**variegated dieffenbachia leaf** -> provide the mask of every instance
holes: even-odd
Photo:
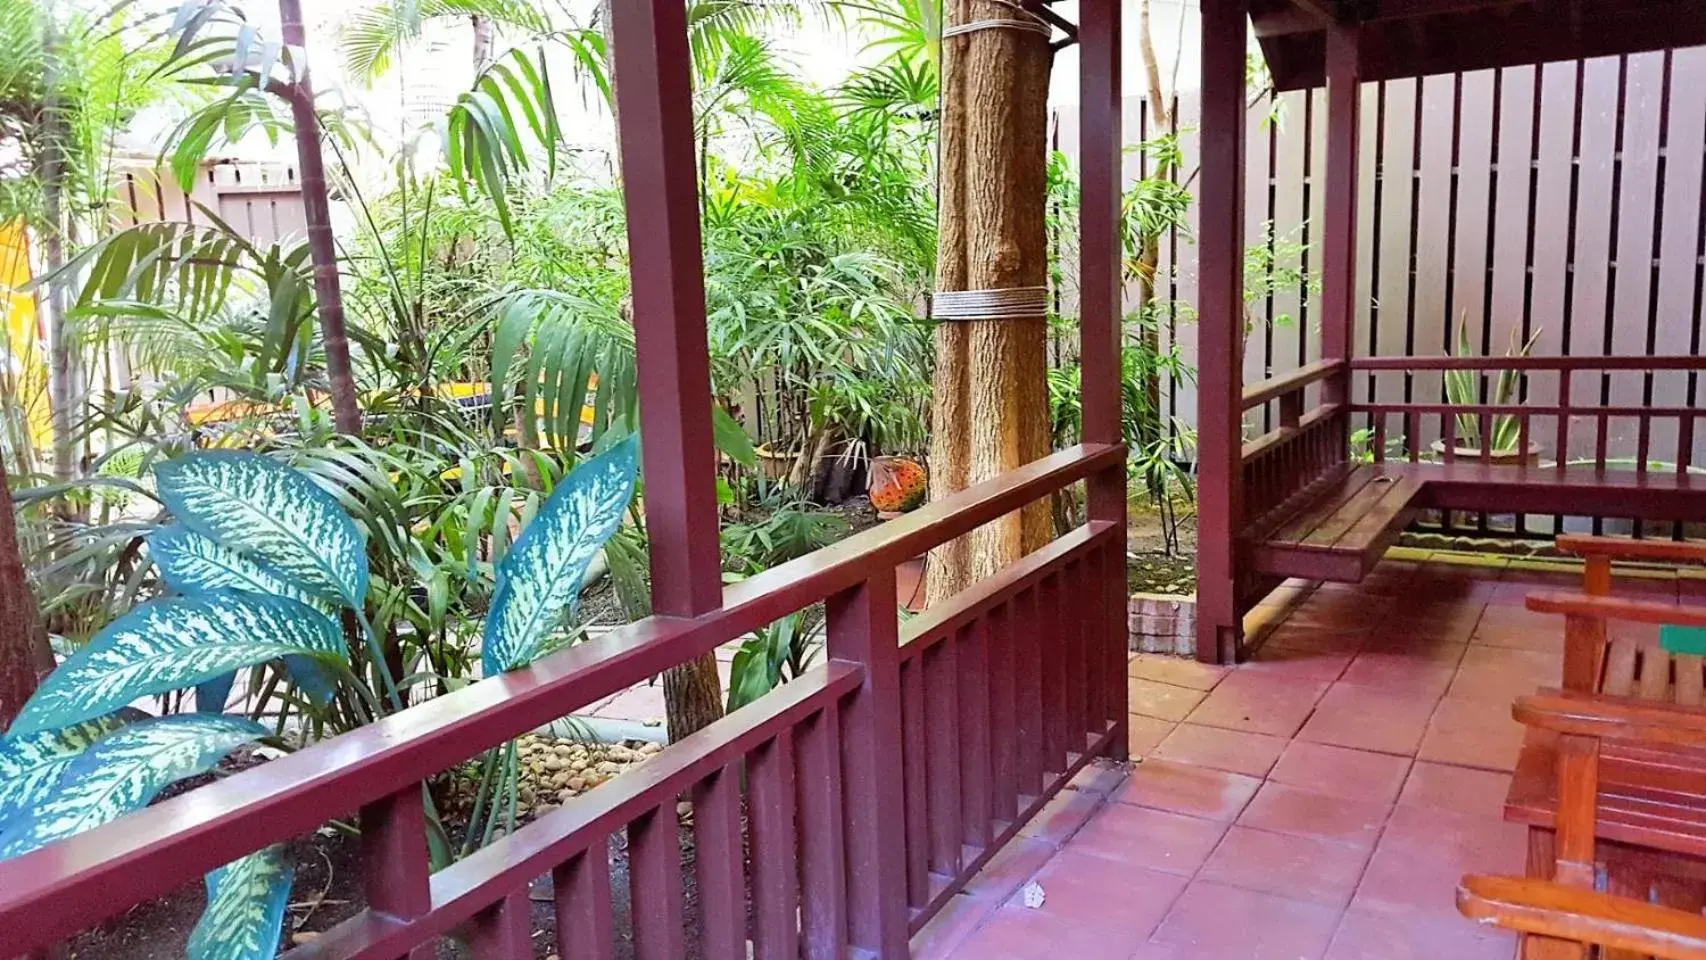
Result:
[[[230,590],[219,590],[200,595],[151,601],[111,623],[47,677],[13,722],[13,735],[33,733],[94,718],[147,696],[196,685],[231,671],[282,657],[302,655],[346,661],[348,656],[339,627],[323,614],[297,601]]]
[[[161,789],[182,778],[203,772],[232,750],[270,732],[258,723],[241,718],[200,714],[186,714],[137,722],[111,733],[81,753],[65,771],[51,797],[13,819],[0,834],[0,859],[11,858],[111,821],[150,802]]]
[[[61,777],[74,760],[93,744],[108,734],[145,716],[139,711],[127,708],[112,714],[62,728],[0,738],[0,833],[4,833],[7,823],[21,812],[31,809],[51,796]]]
[[[490,676],[530,663],[540,655],[551,632],[577,601],[586,567],[607,539],[617,531],[634,490],[637,467],[637,441],[631,436],[571,471],[559,484],[497,568],[495,594],[484,626],[482,660],[485,675]]]
[[[329,616],[336,616],[337,605],[324,600],[285,577],[277,575],[243,553],[227,548],[179,523],[161,528],[148,537],[149,552],[165,582],[180,593],[194,595],[224,588],[291,598],[311,606]]]
[[[189,939],[186,952],[187,960],[272,960],[276,953],[295,868],[284,845],[274,845],[210,872],[205,878],[208,904]]]
[[[365,545],[356,525],[333,497],[300,472],[263,455],[234,451],[199,451],[175,458],[154,468],[160,497],[181,524],[226,548],[243,553],[323,599],[360,608],[365,598],[369,576]]]

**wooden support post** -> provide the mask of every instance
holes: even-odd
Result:
[[[361,808],[360,816],[363,874],[363,890],[370,908],[377,913],[401,920],[415,920],[431,911],[430,870],[424,806],[424,791],[418,786],[412,786]],[[426,960],[434,954],[430,944],[411,949],[398,960]]]
[[[1236,657],[1242,625],[1235,594],[1237,529],[1242,519],[1241,452],[1243,322],[1243,266],[1242,229],[1244,218],[1246,0],[1202,0],[1202,95],[1198,245],[1199,266],[1198,483],[1199,520],[1197,657],[1207,662],[1232,662]]]
[[[862,686],[842,702],[841,749],[843,767],[847,910],[850,946],[878,957],[905,957],[908,949],[905,849],[905,803],[895,764],[902,751],[899,650],[893,569],[876,569],[865,583],[831,597],[827,604],[827,643],[829,657],[861,664],[866,672]]]
[[[611,5],[616,101],[621,120],[620,151],[628,232],[639,387],[654,613],[669,616],[695,616],[720,607],[722,597],[702,261],[686,13],[683,4],[669,0],[628,0]]]
[[[1334,26],[1326,31],[1327,125],[1325,205],[1323,231],[1322,290],[1323,294],[1322,359],[1349,359],[1357,312],[1356,263],[1357,245],[1360,93],[1359,36],[1356,26]],[[1330,404],[1349,402],[1350,373],[1347,367],[1323,382],[1323,400]],[[1348,435],[1340,441],[1348,445]]]
[[[1123,337],[1120,218],[1122,186],[1121,70],[1120,59],[1121,13],[1119,0],[1086,0],[1080,6],[1080,153],[1082,167],[1080,221],[1081,298],[1080,303],[1082,436],[1086,443],[1122,443],[1121,353]],[[1124,664],[1129,643],[1124,605],[1125,571],[1121,563],[1103,575],[1118,579],[1120,588],[1100,597],[1103,607],[1084,619],[1093,680],[1105,670],[1118,680],[1107,687],[1115,701],[1103,706],[1118,710],[1115,720],[1123,720],[1128,693]],[[1126,479],[1123,465],[1096,473],[1088,482],[1088,517],[1116,523],[1117,532],[1108,554],[1125,557]],[[1117,760],[1126,758],[1125,722],[1116,722],[1118,732],[1110,751]]]

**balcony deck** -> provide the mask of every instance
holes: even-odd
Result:
[[[1143,655],[1130,661],[1132,753],[1144,758],[1129,776],[1112,764],[1088,770],[913,941],[915,957],[1173,960],[1256,958],[1367,960],[1508,960],[1514,939],[1478,929],[1453,909],[1454,888],[1464,872],[1523,872],[1524,828],[1501,821],[1501,809],[1523,731],[1508,713],[1513,697],[1560,680],[1562,624],[1521,607],[1526,592],[1579,583],[1579,573],[1451,563],[1451,556],[1418,554],[1382,562],[1364,584],[1283,591],[1256,613],[1276,625],[1251,661],[1231,669]],[[1613,592],[1653,599],[1706,595],[1706,582],[1663,575],[1618,578]],[[1026,907],[1024,889],[1032,880],[1041,888],[1042,906]]]

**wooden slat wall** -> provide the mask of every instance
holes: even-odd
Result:
[[[1456,319],[1466,317],[1475,348],[1502,354],[1513,335],[1541,331],[1535,354],[1645,353],[1682,354],[1699,348],[1706,232],[1706,47],[1683,50],[1369,84],[1364,91],[1358,329],[1353,342],[1358,355],[1436,354],[1450,349]],[[1265,100],[1250,110],[1247,226],[1252,242],[1266,221],[1279,237],[1300,240],[1320,219],[1324,116],[1320,92],[1282,94],[1274,126]],[[1289,326],[1253,330],[1246,347],[1246,382],[1282,374],[1318,357],[1319,297],[1291,289],[1254,303],[1258,318],[1293,317]],[[1570,385],[1575,403],[1686,405],[1701,400],[1697,376],[1576,373]],[[1437,402],[1443,398],[1438,375],[1386,375],[1354,384],[1358,400]],[[1195,300],[1195,249],[1188,230],[1162,244],[1160,296]],[[1604,456],[1631,459],[1643,447],[1636,423],[1609,422]],[[1176,110],[1188,172],[1196,168],[1196,96],[1187,90]],[[1679,434],[1673,422],[1655,424],[1644,446],[1650,459],[1677,461]],[[1195,387],[1183,382],[1167,385],[1164,407],[1188,424],[1194,422]],[[1595,422],[1571,424],[1569,457],[1593,458],[1600,448]],[[1128,139],[1135,142],[1157,133],[1142,96],[1126,104]],[[1536,375],[1524,385],[1523,400],[1537,404],[1557,403],[1560,377]],[[1196,331],[1187,321],[1164,344],[1177,343],[1188,362],[1196,362]],[[1551,417],[1534,417],[1531,434],[1549,448],[1557,430]],[[1267,408],[1248,415],[1252,434],[1271,428],[1276,411]],[[1694,464],[1706,463],[1706,430],[1696,430],[1689,455]],[[1061,113],[1061,143],[1069,148],[1076,138],[1069,110]],[[1307,256],[1319,263],[1320,237],[1311,231]],[[1436,422],[1419,439],[1424,449],[1441,436]],[[1385,427],[1394,443],[1405,428],[1395,417]],[[1139,177],[1147,168],[1132,159],[1126,173]]]

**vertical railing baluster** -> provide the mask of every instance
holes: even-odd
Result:
[[[987,674],[990,682],[990,745],[992,760],[993,809],[996,820],[1010,822],[1016,818],[1018,788],[1015,707],[1015,664],[1013,652],[1011,607],[1004,604],[991,610],[986,618],[989,657]]]
[[[601,835],[590,848],[572,857],[553,871],[554,907],[557,936],[557,954],[564,960],[610,960],[614,955],[614,928],[608,848],[606,838]],[[723,960],[722,955],[707,953],[708,959]],[[744,948],[739,956],[744,960]]]
[[[468,937],[474,960],[531,960],[533,954],[531,940],[532,927],[528,892],[525,887],[508,894],[501,900],[476,913],[468,925]]]
[[[1448,411],[1442,415],[1442,445],[1444,463],[1455,463],[1457,442],[1456,417],[1455,413]]]
[[[1483,464],[1490,464],[1492,460],[1494,442],[1493,429],[1494,417],[1490,412],[1484,411],[1479,415],[1479,431],[1481,439],[1481,448],[1480,459]]]
[[[929,850],[929,864],[932,871],[950,877],[958,875],[962,859],[961,787],[958,670],[958,636],[956,631],[925,651],[921,657],[925,687],[929,694],[924,702]]]
[[[1061,582],[1058,575],[1050,574],[1042,579],[1037,591],[1037,623],[1040,642],[1041,708],[1043,743],[1043,770],[1048,771],[1063,771],[1066,767],[1067,738],[1065,697],[1066,677],[1066,655],[1061,617]]]
[[[1560,471],[1564,470],[1569,458],[1569,430],[1572,411],[1571,390],[1573,377],[1569,369],[1560,370],[1559,403],[1559,412],[1556,427],[1555,452],[1555,468]]]
[[[992,794],[991,727],[989,700],[988,643],[985,617],[978,617],[963,630],[956,659],[959,672],[958,696],[960,712],[960,726],[963,840],[981,850],[991,843]]]
[[[847,869],[847,902],[850,946],[884,957],[903,957],[908,948],[903,785],[893,773],[894,759],[901,751],[898,629],[893,569],[878,567],[864,583],[831,597],[827,604],[828,653],[831,658],[859,663],[865,668],[862,686],[844,701],[842,751]]]
[[[1637,458],[1636,471],[1638,475],[1645,476],[1648,471],[1648,461],[1650,449],[1651,417],[1644,412],[1637,416],[1638,427],[1637,446]]]
[[[839,755],[841,736],[838,708],[831,704],[798,729],[798,790],[800,845],[801,921],[805,960],[842,960],[846,952],[847,937],[845,859],[842,842],[843,814],[843,788]]]
[[[1421,419],[1418,411],[1410,410],[1405,413],[1406,433],[1406,444],[1409,462],[1419,462],[1421,450]]]
[[[1607,466],[1609,433],[1609,416],[1602,411],[1596,417],[1595,462],[1596,469],[1603,471]]]
[[[670,799],[631,822],[627,828],[630,862],[630,894],[636,958],[640,960],[678,960],[685,955],[683,887],[680,865],[680,844],[675,798]]]
[[[1028,799],[1040,795],[1043,779],[1042,693],[1040,672],[1041,648],[1036,589],[1032,588],[1020,592],[1013,601],[1013,639],[1016,688],[1016,722],[1018,789],[1022,805]]]
[[[1373,415],[1373,432],[1371,440],[1371,450],[1372,458],[1375,463],[1384,463],[1386,459],[1386,415],[1383,411]]]
[[[1691,467],[1694,442],[1695,415],[1691,413],[1687,413],[1679,417],[1679,428],[1677,472],[1685,476]]]
[[[1070,561],[1060,581],[1059,626],[1062,638],[1061,657],[1064,663],[1065,725],[1068,736],[1067,748],[1070,754],[1083,754],[1086,750],[1089,721],[1087,712],[1088,686],[1094,670],[1087,660],[1088,651],[1092,648],[1085,635],[1081,599],[1083,595],[1085,568],[1081,561]]]
[[[901,726],[902,744],[899,773],[903,786],[905,820],[904,825],[908,904],[913,907],[922,907],[929,899],[929,852],[927,779],[929,775],[925,726],[925,688],[921,657],[914,657],[901,662]]]
[[[1129,684],[1127,674],[1129,658],[1129,642],[1125,541],[1123,531],[1099,551],[1103,554],[1103,574],[1098,580],[1103,602],[1099,635],[1093,636],[1093,661],[1103,673],[1108,690],[1107,721],[1114,731],[1117,742],[1123,743],[1129,729]],[[1231,650],[1229,659],[1235,659],[1239,650]],[[1117,759],[1124,759],[1123,752]]]
[[[404,920],[422,917],[431,910],[430,871],[425,815],[425,793],[419,785],[412,785],[363,807],[360,812],[363,880],[363,889],[370,910]],[[428,960],[436,954],[430,944],[413,947],[403,957],[407,960]]]
[[[795,773],[794,746],[791,731],[784,731],[749,754],[747,761],[750,868],[753,906],[754,954],[757,960],[799,960],[798,919],[799,898],[795,814]]]
[[[747,960],[746,889],[741,817],[741,767],[731,763],[695,784],[691,792],[695,854],[694,868],[701,921],[701,944],[706,960]]]
[[[1518,423],[1519,427],[1518,440],[1520,464],[1526,466],[1528,462],[1531,442],[1531,418],[1528,413],[1519,414]]]

